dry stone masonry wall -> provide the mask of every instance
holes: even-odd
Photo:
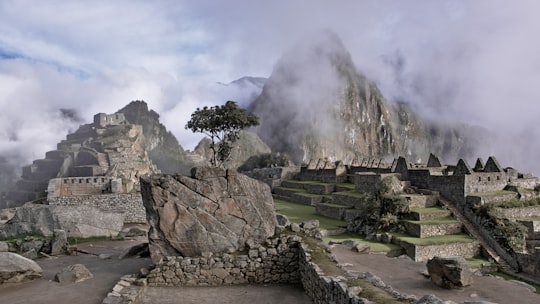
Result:
[[[119,212],[123,212],[125,216],[124,223],[146,223],[146,213],[142,201],[141,193],[132,193],[128,194],[110,194],[98,195],[76,196],[63,196],[49,199],[49,205],[60,206],[81,207],[88,206],[97,208],[104,211]]]

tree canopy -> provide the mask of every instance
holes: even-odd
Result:
[[[225,161],[230,157],[234,143],[239,137],[239,132],[244,129],[259,124],[258,117],[239,107],[235,101],[227,101],[224,105],[220,105],[209,107],[198,108],[191,114],[191,118],[184,127],[198,133],[202,133],[210,137],[212,142],[210,148],[213,154],[210,162],[212,166],[222,166]]]

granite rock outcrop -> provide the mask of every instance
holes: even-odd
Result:
[[[152,261],[159,262],[166,256],[199,256],[205,252],[221,253],[231,252],[245,248],[246,242],[258,244],[263,242],[275,233],[276,219],[272,195],[268,185],[231,170],[226,170],[219,168],[200,167],[192,169],[191,177],[179,175],[155,175],[141,178],[141,191],[149,225],[149,244]]]

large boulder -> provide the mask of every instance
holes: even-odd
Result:
[[[125,214],[121,212],[116,212],[106,211],[90,206],[60,206],[27,204],[17,209],[15,216],[6,223],[0,226],[0,238],[12,238],[25,233],[37,233],[46,236],[53,236],[55,229],[61,229],[66,231],[68,237],[78,237],[83,238],[97,236],[116,236],[122,229],[124,222]]]
[[[231,170],[216,168],[192,168],[191,177],[176,175],[157,175],[141,178],[141,189],[150,227],[149,234],[149,243],[152,260],[157,262],[165,256],[177,255],[188,256],[197,256],[204,252],[219,253],[243,249],[247,240],[259,243],[274,235],[277,223],[271,191],[268,185]]]
[[[72,237],[85,238],[97,236],[115,237],[121,232],[124,224],[125,214],[122,212],[114,212],[101,210],[101,209],[89,206],[51,206],[57,222],[58,224],[58,228],[66,231],[68,237]]]
[[[42,276],[43,271],[39,265],[32,260],[26,258],[17,254],[9,252],[0,252],[0,283],[16,283],[23,282],[39,278]]]
[[[56,274],[54,280],[60,283],[76,283],[84,281],[93,278],[93,274],[82,264],[75,264],[66,267]]]
[[[432,282],[438,286],[449,289],[460,288],[472,284],[472,274],[464,258],[459,256],[452,256],[444,257],[436,256],[427,261],[427,269]]]

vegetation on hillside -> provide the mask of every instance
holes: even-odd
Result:
[[[398,195],[391,192],[389,184],[390,180],[383,179],[380,184],[377,191],[373,194],[369,194],[370,198],[367,199],[365,204],[361,205],[359,214],[353,221],[349,222],[348,230],[358,232],[363,235],[369,235],[374,233],[400,230],[398,223],[398,219],[403,215],[409,212],[409,205],[404,197]]]
[[[509,252],[523,252],[525,247],[525,237],[527,233],[527,228],[521,224],[506,218],[502,215],[497,206],[497,204],[485,204],[487,205],[475,206],[473,209],[483,227],[489,231],[499,244]]]
[[[292,161],[288,155],[286,154],[271,152],[273,153],[268,153],[257,155],[252,156],[241,165],[238,169],[238,171],[250,171],[256,168],[282,167],[291,165]]]

